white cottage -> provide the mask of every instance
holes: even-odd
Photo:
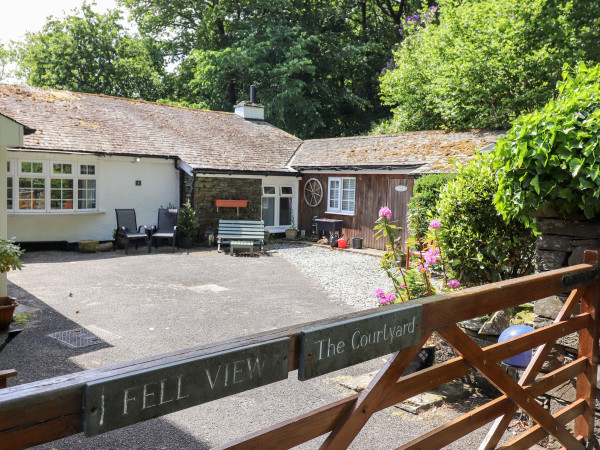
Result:
[[[265,122],[261,105],[249,101],[236,106],[236,114],[192,109],[130,99],[14,85],[0,85],[0,113],[37,131],[17,143],[9,144],[7,158],[7,192],[8,234],[20,242],[60,241],[73,242],[85,239],[110,240],[116,224],[114,208],[135,208],[138,224],[155,225],[158,207],[179,204],[191,197],[203,228],[214,227],[220,218],[264,219],[268,231],[282,231],[290,226],[291,219],[298,207],[298,174],[287,165],[301,141]],[[216,208],[217,199],[248,200],[245,208]]]

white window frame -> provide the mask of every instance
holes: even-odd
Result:
[[[98,164],[96,161],[87,163],[79,161],[71,161],[48,159],[21,158],[15,158],[7,159],[7,178],[12,177],[12,209],[8,209],[7,204],[5,204],[6,210],[13,214],[49,214],[76,213],[79,211],[83,213],[96,212],[100,211],[98,207]],[[44,179],[44,209],[21,209],[19,201],[19,191],[20,179],[25,178],[39,178]],[[51,205],[52,199],[52,179],[70,179],[73,183],[73,205],[72,209],[52,209]],[[79,180],[95,180],[95,186],[94,191],[95,199],[95,208],[79,208]],[[42,163],[42,173],[30,172],[26,172],[22,170],[22,163]],[[58,164],[71,165],[71,174],[57,174],[53,173],[54,164]],[[81,166],[94,166],[94,174],[89,174],[81,175]]]
[[[15,177],[13,173],[14,168],[13,170],[14,165],[12,160],[7,160],[7,166],[6,170],[7,178],[7,201],[6,208],[7,206],[7,211],[14,211],[14,207],[15,203],[14,201],[15,181]],[[11,199],[12,208],[8,208],[8,179],[11,179],[11,191],[12,189],[10,201]]]
[[[78,163],[51,160],[48,171],[49,175],[48,179],[49,183],[48,188],[48,197],[49,203],[46,211],[56,212],[63,211],[72,211],[76,209],[76,187],[77,181],[75,173],[78,167]],[[70,179],[72,182],[72,203],[71,208],[52,208],[52,179]],[[69,174],[57,173],[59,174],[54,173],[54,164],[67,165],[71,165],[71,173]],[[61,186],[61,191],[63,190]],[[62,202],[62,197],[60,201]]]
[[[20,158],[16,160],[17,162],[16,177],[13,177],[13,211],[17,211],[21,213],[42,213],[48,211],[49,207],[49,186],[48,165],[48,161],[44,160],[24,158]],[[44,179],[44,209],[39,209],[25,208],[21,209],[20,206],[21,201],[19,196],[20,186],[20,180],[23,178],[40,178]],[[38,163],[42,163],[42,172],[26,172],[22,170],[22,163],[29,163],[33,164]]]
[[[74,207],[76,206],[78,210],[85,211],[93,211],[98,209],[98,188],[97,167],[97,163],[78,163],[77,166],[77,174],[74,187],[75,191],[75,196]],[[96,207],[92,208],[79,208],[79,180],[95,180],[95,189],[94,187],[95,198],[94,198]],[[94,166],[94,174],[81,174],[81,170],[82,166]]]
[[[355,214],[356,206],[356,177],[328,177],[327,202],[327,209],[325,212],[330,214],[353,215]],[[354,182],[353,202],[354,206],[354,210],[346,210],[342,209],[343,205],[343,188],[344,180],[353,180]],[[330,204],[331,196],[331,186],[333,181],[337,181],[339,184],[339,188],[337,198],[338,208],[332,208]]]
[[[289,199],[293,202],[291,207],[293,212],[297,227],[297,220],[294,209],[294,193],[295,189],[293,185],[287,184],[271,184],[262,186],[262,198],[274,198],[274,224],[267,226],[267,228],[274,229],[281,229],[283,230],[291,227],[291,224],[285,224],[283,225],[279,223],[280,215],[280,199],[285,198]],[[270,188],[274,189],[274,193],[265,193],[265,188]],[[283,188],[290,188],[292,193],[283,193]]]

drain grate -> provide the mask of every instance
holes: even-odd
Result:
[[[81,328],[53,333],[48,336],[74,348],[81,348],[89,346],[101,344],[105,342],[110,342],[123,338],[120,336],[109,332],[93,325],[91,325],[86,328]]]

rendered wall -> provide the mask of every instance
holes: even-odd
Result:
[[[55,162],[65,162],[91,164],[96,164],[97,202],[98,211],[90,212],[8,212],[8,235],[15,238],[18,242],[55,241],[75,242],[86,239],[111,240],[113,231],[116,227],[115,208],[135,208],[138,225],[156,225],[158,208],[170,204],[179,205],[179,172],[176,168],[174,160],[141,157],[138,163],[134,157],[82,155],[28,152],[9,150],[8,155],[9,160],[27,160],[44,161],[48,164]],[[137,186],[135,181],[141,181],[141,185]]]

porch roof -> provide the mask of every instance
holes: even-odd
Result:
[[[318,139],[304,141],[292,161],[291,166],[298,170],[321,170],[334,169],[339,167],[359,169],[368,168],[397,169],[411,169],[411,173],[442,173],[455,171],[453,160],[462,164],[471,159],[475,151],[496,142],[498,138],[504,135],[506,131],[486,130],[456,131],[426,131],[412,132],[390,135],[380,135],[340,138]]]
[[[42,88],[0,84],[0,113],[36,129],[36,134],[25,136],[23,148],[39,150],[79,152],[101,154],[176,157],[182,160],[195,170],[209,169],[223,171],[250,172],[291,172],[286,165],[302,141],[264,121],[246,120],[236,114],[187,108],[131,99]]]

